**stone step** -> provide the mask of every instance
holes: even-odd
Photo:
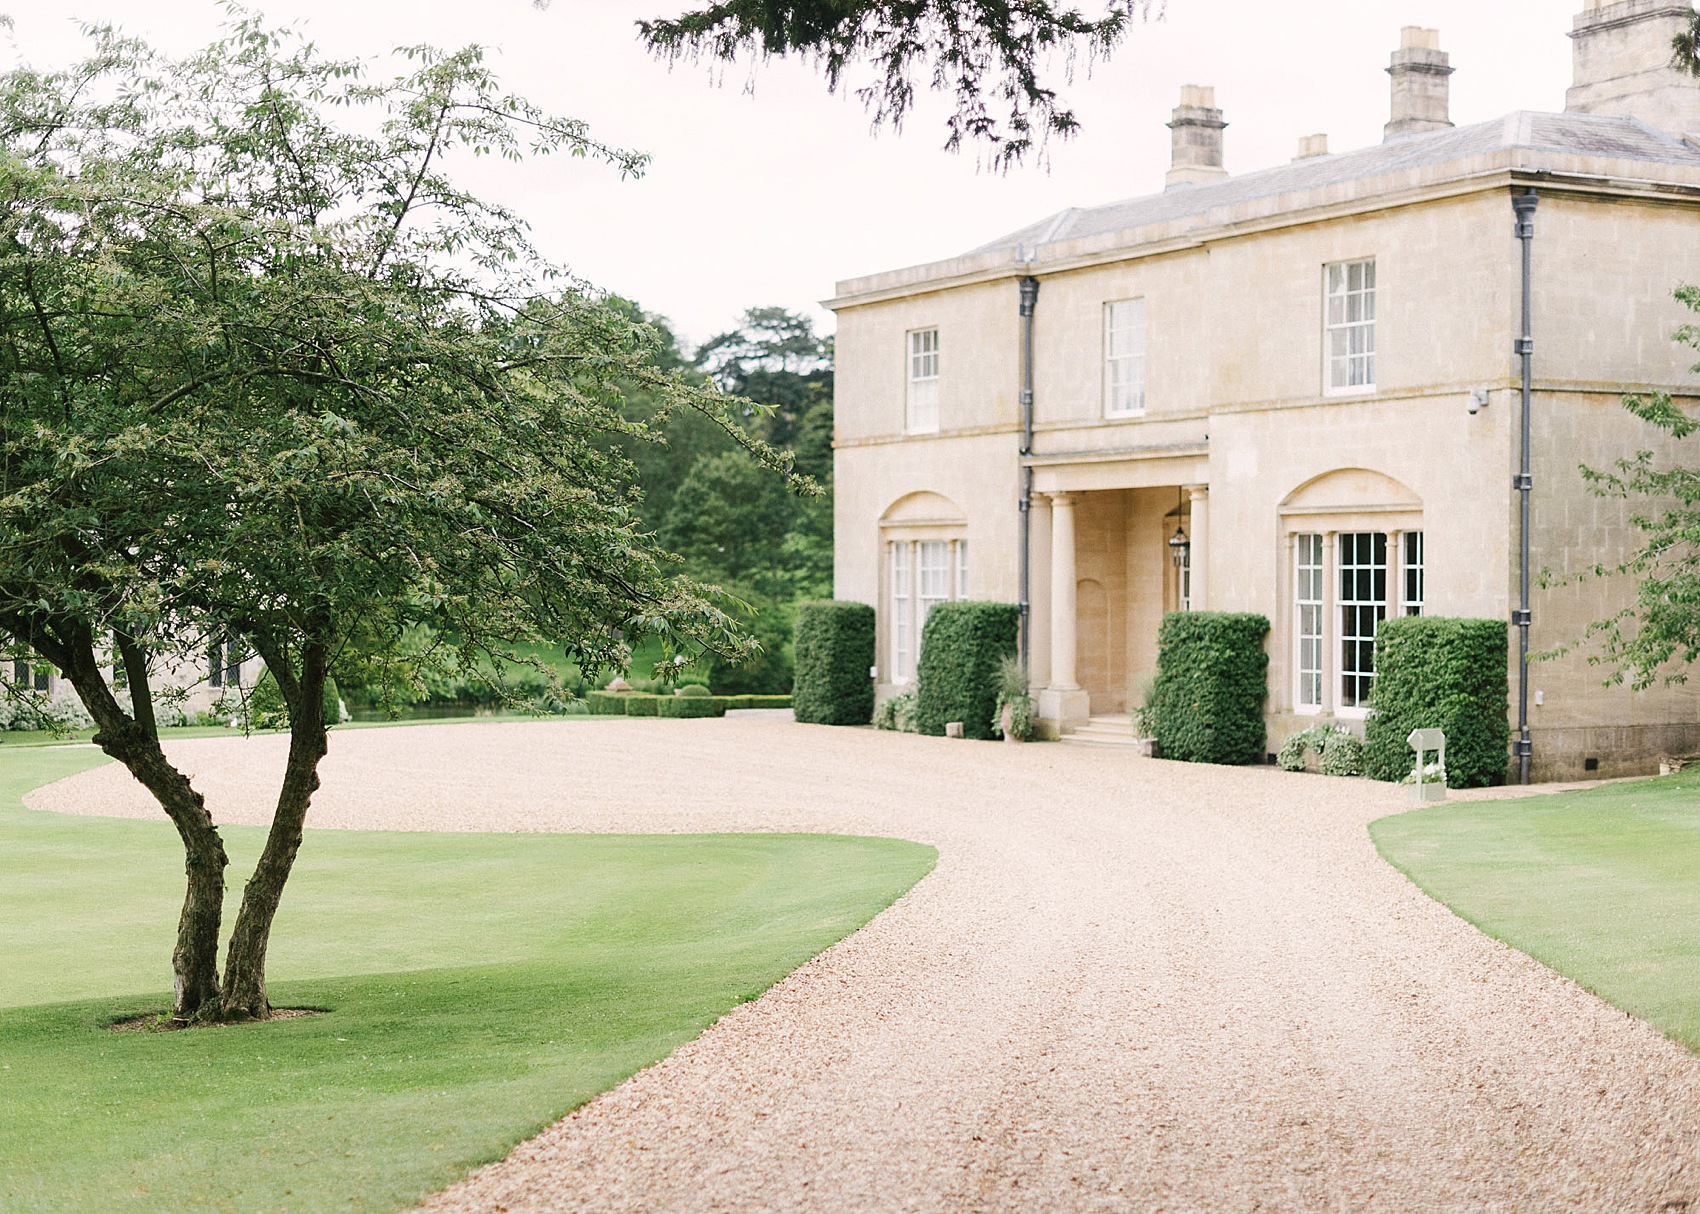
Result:
[[[1121,745],[1132,746],[1134,742],[1131,717],[1124,715],[1104,715],[1091,717],[1087,722],[1064,734],[1062,741],[1091,745]]]

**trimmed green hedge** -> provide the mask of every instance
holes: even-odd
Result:
[[[663,718],[678,719],[691,719],[724,716],[727,709],[724,697],[669,695],[652,697],[656,700],[656,715]]]
[[[875,660],[875,610],[864,602],[832,601],[803,602],[797,606],[794,643],[794,715],[799,722],[833,725],[865,725],[871,722],[876,692],[869,671]]]
[[[663,717],[673,719],[688,719],[724,716],[728,710],[755,708],[788,708],[792,706],[792,696],[782,695],[714,696],[595,691],[585,694],[590,713],[594,715],[622,715],[634,717]]]
[[[1158,668],[1151,706],[1156,739],[1162,758],[1193,762],[1248,764],[1264,761],[1265,729],[1262,704],[1267,694],[1267,657],[1262,643],[1271,626],[1262,615],[1207,612],[1174,612],[1164,615],[1158,638]]]
[[[1376,677],[1366,729],[1366,774],[1379,780],[1400,781],[1412,771],[1415,757],[1406,740],[1413,728],[1439,728],[1445,732],[1448,783],[1452,788],[1494,785],[1505,782],[1509,764],[1508,627],[1504,621],[1424,616],[1388,619],[1379,626],[1375,649]]]
[[[975,601],[941,602],[931,609],[925,625],[917,671],[916,711],[917,733],[942,737],[948,722],[961,721],[965,738],[988,740],[992,737],[990,723],[995,712],[1001,659],[1017,651],[1020,611],[1016,604]]]

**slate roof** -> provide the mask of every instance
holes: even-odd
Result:
[[[1096,207],[1067,209],[975,249],[969,255],[1043,245],[1178,220],[1217,208],[1516,149],[1558,154],[1700,167],[1700,149],[1637,119],[1580,114],[1519,111],[1493,121],[1439,131],[1402,135],[1365,149],[1304,159],[1285,165]]]

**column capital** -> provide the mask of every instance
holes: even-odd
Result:
[[[1184,486],[1185,490],[1190,500],[1195,502],[1207,498],[1209,493],[1209,485],[1206,483]]]
[[[1058,491],[1042,495],[1049,499],[1052,505],[1072,506],[1080,500],[1084,495],[1081,491]]]

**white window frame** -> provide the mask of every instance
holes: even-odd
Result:
[[[1424,614],[1426,569],[1424,532],[1420,531],[1408,531],[1398,534],[1400,607],[1401,613],[1406,616],[1420,616]]]
[[[1319,714],[1323,709],[1327,685],[1326,590],[1329,575],[1323,533],[1305,531],[1294,536],[1294,706],[1299,713]]]
[[[890,681],[894,683],[906,683],[912,678],[916,647],[912,642],[913,628],[911,570],[911,541],[897,540],[890,543],[890,640],[891,644]]]
[[[1336,685],[1338,712],[1343,716],[1366,716],[1376,679],[1373,645],[1381,622],[1388,616],[1392,581],[1389,557],[1392,537],[1385,531],[1368,530],[1338,533],[1335,542],[1336,611],[1338,620]],[[1370,648],[1367,671],[1362,660],[1365,644]],[[1375,557],[1378,538],[1380,542],[1379,562]],[[1380,578],[1380,593],[1376,593],[1376,578]],[[1367,554],[1361,550],[1364,541],[1369,546]],[[1369,625],[1367,635],[1363,627],[1367,618]]]
[[[1325,395],[1355,395],[1376,391],[1377,351],[1376,331],[1378,282],[1375,257],[1324,264],[1323,271],[1323,386]]]
[[[938,328],[934,326],[910,331],[905,335],[906,377],[905,429],[910,434],[936,433],[940,430],[939,417],[940,346]]]
[[[1139,297],[1107,302],[1103,305],[1103,409],[1105,418],[1141,417],[1146,411],[1146,299]]]
[[[924,640],[924,627],[933,607],[940,603],[951,601],[954,590],[951,565],[951,543],[946,540],[921,540],[916,543],[916,580],[915,637]]]
[[[968,599],[966,540],[959,537],[963,528],[957,526],[946,529],[924,528],[911,531],[906,537],[887,539],[886,664],[881,676],[886,683],[899,686],[912,683],[917,672],[924,627],[932,608],[942,602]]]

